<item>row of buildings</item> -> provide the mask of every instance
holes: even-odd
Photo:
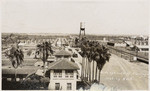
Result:
[[[23,65],[24,63],[25,65],[21,68],[13,69],[15,68],[11,67],[11,64],[7,65],[7,64],[6,65],[2,67],[2,76],[3,82],[5,81],[9,82],[14,81],[20,82],[26,79],[26,76],[35,72],[37,75],[42,76],[41,74],[43,74],[44,77],[46,73],[46,77],[49,78],[48,88],[50,90],[76,90],[77,88],[77,82],[81,80],[79,76],[79,70],[81,70],[77,64],[76,62],[72,61],[73,60],[72,53],[71,53],[63,48],[63,49],[56,51],[53,56],[49,56],[45,64],[45,67],[46,71],[41,69],[43,65],[42,60],[40,59],[34,59],[30,57],[29,59],[29,56],[27,60],[25,57]],[[23,45],[24,44],[20,45],[22,44],[19,45],[20,47],[21,45],[25,52],[30,49],[34,50],[35,51],[31,51],[35,54],[33,55],[38,55],[35,53],[36,47],[36,45],[32,45],[36,43],[27,43],[27,42]],[[7,59],[2,59],[4,64],[7,63],[7,62],[5,61],[10,61]],[[59,47],[61,47],[60,45]]]
[[[148,37],[144,38],[146,37],[142,38],[144,37],[133,37],[129,38],[123,38],[113,39],[109,41],[107,41],[107,45],[113,46],[116,47],[126,47],[133,48],[134,46],[138,47],[140,53],[141,52],[148,52],[149,50],[148,41]]]

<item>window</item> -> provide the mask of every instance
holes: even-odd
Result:
[[[57,77],[62,77],[62,70],[54,70],[54,75],[55,79]]]
[[[149,51],[149,49],[147,48],[141,48],[142,51]]]
[[[19,81],[20,79],[21,78],[16,78],[16,81]]]
[[[56,56],[57,58],[61,58],[61,56]]]
[[[65,73],[65,77],[68,78],[68,77],[73,78],[73,74],[74,76],[73,71],[74,70],[66,70]]]
[[[64,58],[68,58],[70,56],[64,56]]]
[[[13,79],[11,78],[7,78],[7,81],[11,81]]]
[[[71,83],[67,83],[67,90],[72,90],[72,84]]]
[[[55,90],[59,90],[60,88],[60,83],[55,83]]]

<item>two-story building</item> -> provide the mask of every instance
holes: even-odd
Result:
[[[70,61],[66,59],[63,59],[56,61],[50,64],[49,63],[48,71],[46,71],[50,73],[50,82],[48,88],[50,90],[71,90],[75,91],[77,86],[76,83],[77,85],[77,78],[78,80],[77,74],[77,70],[79,70],[79,68],[77,64]]]

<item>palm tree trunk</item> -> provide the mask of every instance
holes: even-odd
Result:
[[[92,61],[93,63],[93,68],[92,77],[92,81],[94,81],[94,60]]]
[[[84,61],[85,63],[84,62],[84,67],[85,75],[84,73],[85,76],[84,77],[86,78],[86,74],[87,70],[86,69],[87,65],[86,64],[86,59],[87,61],[86,56]]]
[[[89,81],[89,62],[88,58],[86,58],[87,60],[86,61],[87,65],[86,69],[87,71],[86,70],[87,76],[87,81]]]
[[[100,78],[101,70],[99,68],[99,75],[98,80],[100,84]]]
[[[95,80],[97,80],[97,64],[96,62],[96,66],[95,70],[96,68],[95,76]]]
[[[17,67],[16,68],[20,65],[19,58],[19,57],[20,56],[16,55]]]
[[[45,65],[45,51],[43,47],[43,68]]]
[[[83,80],[84,77],[84,57],[82,57],[82,69],[81,76]]]
[[[15,79],[14,79],[16,83],[17,72],[17,68],[15,68]]]
[[[86,72],[87,77],[87,81],[88,81],[89,75],[88,76],[89,72],[89,64],[88,66],[89,62],[88,64],[89,61],[87,57],[85,58],[87,59],[86,61],[87,67],[86,68],[87,72],[86,70],[87,74]]]
[[[91,83],[91,62],[89,62],[89,80]]]

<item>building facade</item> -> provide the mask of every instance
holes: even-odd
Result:
[[[78,77],[77,76],[77,70],[80,68],[77,66],[78,65],[74,63],[69,61],[70,60],[62,59],[64,60],[59,61],[61,60],[52,63],[50,64],[48,69],[50,69],[47,71],[50,71],[50,82],[48,88],[50,90],[74,90],[72,91],[76,90],[77,85],[76,87]]]

